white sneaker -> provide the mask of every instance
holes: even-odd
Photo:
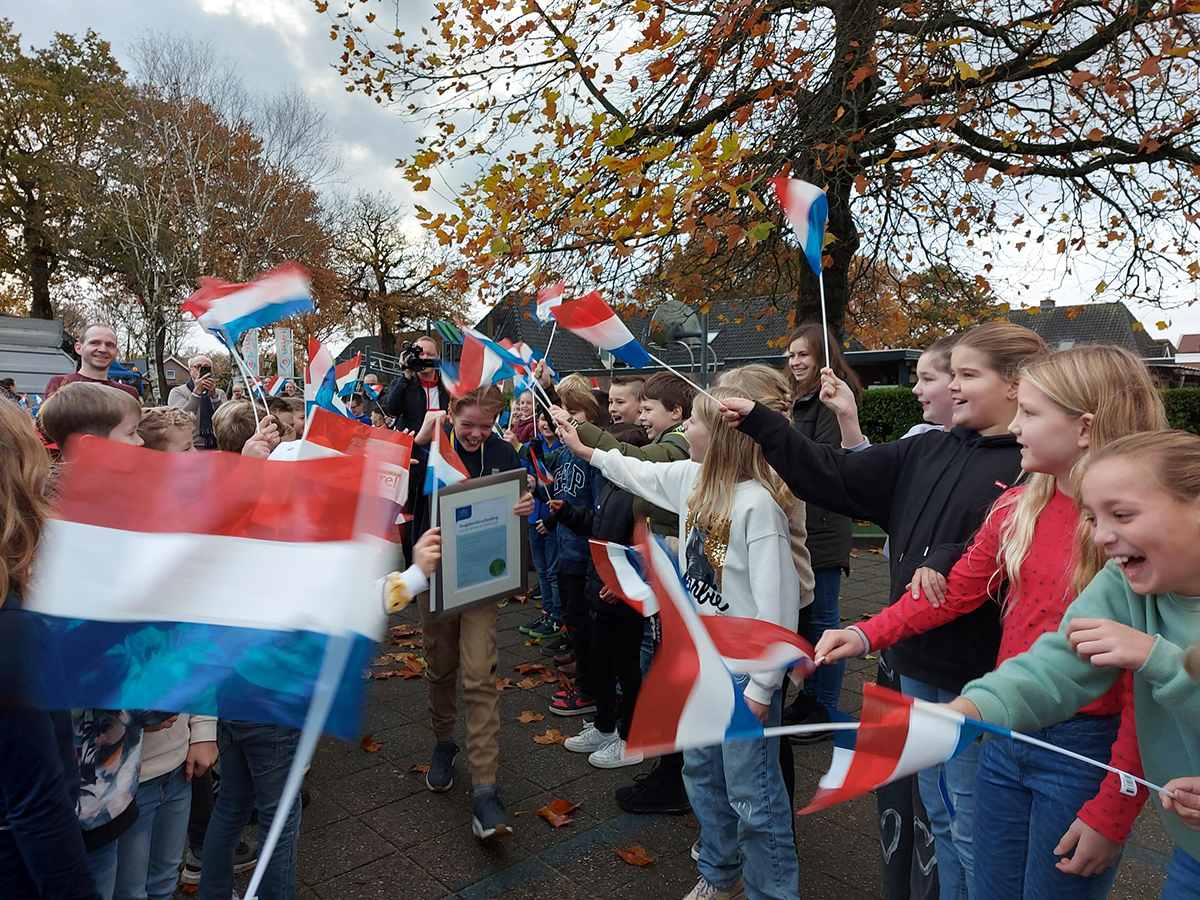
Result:
[[[746,897],[741,878],[728,888],[721,889],[710,883],[705,878],[701,877],[696,885],[683,900],[742,900]]]
[[[588,762],[594,767],[608,769],[640,764],[643,760],[642,754],[626,754],[626,742],[618,736],[605,745],[588,756]]]
[[[564,744],[567,750],[579,753],[592,753],[604,747],[618,737],[616,732],[605,733],[598,730],[593,723],[587,723],[582,732],[575,736],[568,738]]]

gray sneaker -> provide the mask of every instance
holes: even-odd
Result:
[[[429,770],[426,776],[426,785],[430,791],[440,793],[448,791],[453,786],[454,760],[460,749],[454,741],[439,741],[435,745]]]
[[[513,830],[512,820],[505,810],[494,785],[476,787],[472,797],[472,827],[474,835],[482,841],[497,835],[510,835]]]

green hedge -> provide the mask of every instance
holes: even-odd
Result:
[[[909,428],[922,421],[920,405],[909,389],[897,387],[866,389],[859,408],[860,426],[864,434],[874,443],[899,439]],[[1176,388],[1161,390],[1170,427],[1200,434],[1200,388]]]

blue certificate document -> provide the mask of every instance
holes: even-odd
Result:
[[[505,496],[479,502],[454,507],[453,531],[455,540],[456,577],[455,590],[460,591],[503,578],[509,574],[509,525],[513,517],[511,511],[512,504]]]

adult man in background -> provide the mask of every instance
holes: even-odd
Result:
[[[190,378],[187,382],[171,389],[167,405],[193,413],[196,419],[193,441],[195,447],[201,450],[216,449],[216,440],[212,425],[213,413],[227,397],[217,386],[212,371],[212,360],[204,354],[190,358],[188,365]]]
[[[49,381],[44,392],[44,398],[48,398],[62,386],[77,382],[90,382],[103,384],[126,391],[140,403],[142,398],[136,389],[108,377],[109,366],[118,359],[117,337],[111,328],[102,324],[90,324],[85,329],[81,340],[75,343],[75,351],[80,357],[81,362],[79,371],[70,374],[53,376]]]
[[[440,369],[437,364],[440,354],[436,341],[431,336],[423,336],[416,341],[413,349],[401,354],[402,374],[393,380],[384,403],[385,412],[395,418],[394,428],[415,433],[421,428],[427,412],[448,409],[449,393],[440,375]]]

